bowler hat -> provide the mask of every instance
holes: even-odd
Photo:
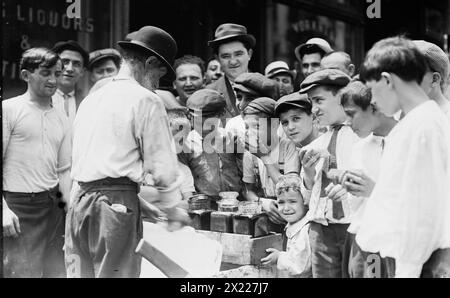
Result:
[[[164,63],[168,70],[166,77],[172,81],[175,77],[175,73],[172,67],[177,51],[177,44],[170,34],[160,28],[152,26],[144,26],[135,33],[127,36],[132,40],[122,41],[117,42],[123,49],[132,48],[136,48],[145,50],[156,56]]]
[[[241,41],[247,44],[250,48],[254,47],[256,43],[256,39],[253,35],[247,34],[247,28],[242,25],[229,23],[225,23],[218,26],[215,32],[214,40],[208,41],[208,45],[215,47],[221,44],[235,40]]]
[[[222,94],[214,90],[208,89],[202,89],[193,93],[188,99],[186,103],[186,107],[188,108],[191,115],[196,116],[211,116],[221,114],[224,110],[226,106],[226,101]]]
[[[318,52],[319,51],[322,51],[324,55],[325,54],[332,52],[333,50],[330,45],[327,41],[321,38],[312,38],[307,41],[307,42],[296,47],[294,51],[296,56],[299,61],[301,61],[301,57],[305,54],[304,53],[307,49],[316,48]]]
[[[73,40],[69,40],[67,41],[62,41],[58,42],[54,45],[52,49],[55,53],[60,54],[65,50],[69,50],[77,52],[82,56],[83,60],[83,66],[87,66],[89,62],[89,54],[83,48],[80,44]]]
[[[344,87],[352,80],[348,75],[341,71],[336,69],[324,69],[318,71],[311,74],[301,83],[300,88],[300,93],[306,93],[311,89],[315,87],[322,86],[329,86]]]
[[[107,58],[111,58],[114,62],[115,64],[119,65],[121,57],[120,53],[116,50],[111,48],[107,48],[105,49],[97,50],[90,53],[89,56],[89,63],[88,68],[92,70],[93,65],[98,61]]]
[[[266,66],[265,71],[265,76],[269,78],[272,78],[280,74],[286,74],[290,76],[294,80],[296,76],[296,71],[294,70],[290,70],[288,65],[286,62],[282,61],[274,61]]]

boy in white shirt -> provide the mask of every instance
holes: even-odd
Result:
[[[371,102],[372,98],[370,89],[360,81],[354,81],[341,90],[341,103],[348,118],[347,122],[355,133],[362,139],[354,145],[351,156],[352,160],[350,169],[344,176],[342,181],[348,192],[355,197],[352,201],[351,207],[353,214],[347,236],[346,244],[347,253],[344,259],[344,276],[353,278],[372,277],[386,277],[384,262],[381,262],[381,257],[377,254],[371,255],[371,253],[362,251],[359,247],[354,239],[359,227],[359,224],[364,213],[365,207],[378,177],[379,167],[384,146],[385,138],[392,129],[397,123],[394,119],[383,114]],[[379,270],[375,268],[379,265]]]
[[[278,209],[283,218],[288,222],[286,229],[287,242],[286,251],[279,251],[273,248],[267,248],[269,255],[261,259],[262,265],[272,265],[276,264],[278,269],[282,271],[287,271],[288,277],[301,277],[305,278],[312,277],[311,266],[311,250],[308,232],[309,230],[309,223],[306,217],[307,209],[300,190],[300,186],[302,182],[299,176],[295,174],[289,174],[281,177],[276,185]]]
[[[367,204],[356,238],[358,244],[364,251],[379,252],[381,256],[395,259],[395,277],[419,277],[423,266],[433,253],[449,251],[450,245],[450,132],[448,120],[435,101],[431,100],[420,86],[427,68],[426,61],[412,41],[401,37],[392,37],[377,42],[367,54],[361,72],[361,79],[365,80],[372,91],[373,100],[380,111],[389,116],[401,110],[405,115],[389,134],[386,140],[377,183]]]

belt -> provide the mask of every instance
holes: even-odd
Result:
[[[105,189],[136,190],[136,192],[139,192],[139,184],[131,180],[127,177],[123,177],[115,178],[107,177],[105,178],[88,182],[78,182],[81,188],[88,189]]]
[[[13,195],[17,197],[23,197],[32,198],[45,197],[49,195],[50,194],[57,194],[55,195],[59,198],[63,196],[62,195],[59,191],[59,185],[56,186],[46,191],[44,191],[35,193],[17,192],[4,191],[3,194],[6,195]]]

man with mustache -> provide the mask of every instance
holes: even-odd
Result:
[[[204,86],[204,79],[205,67],[204,62],[201,58],[194,56],[186,55],[182,57],[175,60],[174,67],[176,78],[173,83],[173,87],[177,90],[178,95],[176,98],[179,104],[186,107],[186,102],[189,97],[196,91],[202,89]]]
[[[86,67],[89,62],[89,55],[76,41],[70,40],[56,43],[53,49],[61,58],[63,65],[63,72],[61,76],[58,80],[58,88],[55,94],[52,98],[53,105],[67,116],[72,124],[79,106],[84,97],[79,90],[76,90],[76,85],[84,75]]]
[[[21,78],[27,83],[27,91],[22,95],[2,101],[3,161],[3,261],[5,277],[65,277],[63,248],[64,220],[64,202],[68,202],[71,182],[70,180],[71,152],[70,125],[67,117],[52,105],[52,99],[57,87],[57,80],[62,74],[62,63],[57,54],[47,48],[32,48],[23,53],[20,65]]]

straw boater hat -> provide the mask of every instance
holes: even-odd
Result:
[[[301,57],[303,56],[305,51],[311,49],[316,49],[323,52],[323,54],[326,54],[332,52],[333,50],[330,45],[327,41],[321,38],[310,38],[306,43],[302,44],[295,48],[295,54],[298,60],[301,61]]]

